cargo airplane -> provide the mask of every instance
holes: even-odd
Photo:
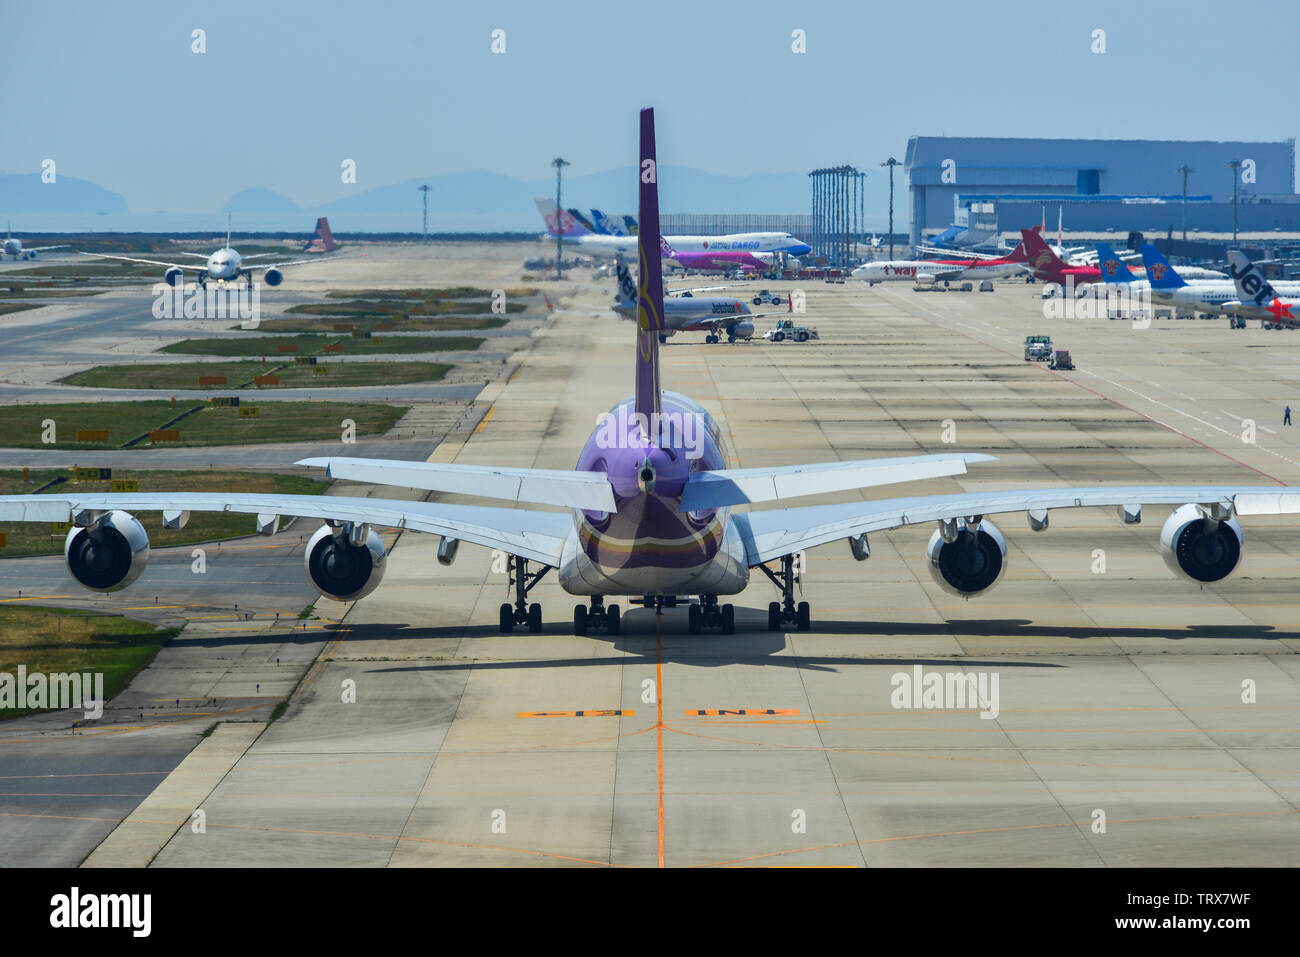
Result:
[[[580,253],[603,258],[614,258],[620,254],[630,261],[638,256],[638,236],[601,235],[590,230],[569,211],[559,210],[553,200],[540,198],[535,202],[546,224],[549,235],[553,237],[559,234]],[[749,232],[713,236],[699,235],[681,235],[664,237],[675,250],[686,253],[727,252],[767,253],[782,252],[795,257],[811,252],[811,247],[791,234],[784,232]]]
[[[991,461],[992,456],[967,452],[745,468],[730,467],[726,429],[702,404],[660,385],[659,337],[665,329],[659,244],[657,170],[653,109],[640,115],[639,209],[640,235],[633,393],[599,418],[572,471],[329,457],[302,460],[339,479],[547,506],[560,510],[475,506],[395,498],[222,492],[105,493],[68,487],[47,494],[0,496],[0,521],[71,522],[63,551],[70,575],[92,591],[113,592],[138,580],[149,558],[149,540],[133,511],[162,511],[165,527],[181,528],[194,510],[255,515],[257,529],[271,534],[283,514],[323,521],[304,547],[304,563],[308,579],[323,595],[344,602],[363,598],[378,588],[388,559],[376,526],[439,534],[438,561],[450,565],[462,541],[504,552],[515,602],[500,605],[499,629],[543,630],[542,606],[528,602],[529,591],[552,570],[565,592],[587,599],[573,607],[572,628],[577,635],[596,627],[617,635],[622,624],[615,596],[635,596],[636,604],[660,608],[677,604],[678,596],[699,596],[686,607],[689,633],[708,627],[734,632],[736,608],[718,599],[743,593],[755,571],[773,582],[780,596],[767,606],[766,628],[809,630],[810,604],[795,601],[804,550],[845,539],[855,560],[869,559],[868,534],[918,524],[933,524],[925,562],[939,587],[966,597],[983,594],[1001,580],[1009,564],[1006,541],[989,514],[1026,512],[1031,530],[1046,530],[1051,508],[1117,506],[1125,523],[1140,522],[1142,503],[1177,505],[1161,528],[1159,549],[1171,571],[1197,584],[1218,583],[1238,567],[1244,540],[1236,515],[1300,513],[1300,488],[1217,484],[1009,488],[790,507],[795,499],[964,474],[969,464]],[[745,510],[762,502],[782,505],[772,510]]]

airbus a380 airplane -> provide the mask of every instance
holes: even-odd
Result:
[[[96,253],[82,253],[82,255],[160,266],[165,268],[164,281],[173,286],[182,280],[185,270],[194,270],[199,286],[205,286],[210,280],[222,283],[235,281],[242,276],[251,289],[253,269],[244,267],[244,263],[274,254],[262,253],[246,257],[241,255],[231,246],[229,217],[227,241],[224,247],[206,256],[199,253],[180,253],[206,261],[203,266],[180,264],[116,255]],[[319,255],[314,258],[263,264],[259,263],[256,268],[265,268],[264,282],[271,287],[280,285],[283,280],[282,268],[289,266],[319,261]],[[316,236],[323,239],[321,228],[323,222],[328,233],[326,220],[318,220]],[[332,235],[322,249],[327,252],[334,247]]]
[[[776,584],[783,598],[768,605],[768,629],[810,628],[810,606],[794,602],[797,551],[846,538],[856,559],[869,557],[867,533],[921,523],[938,523],[928,545],[928,566],[942,588],[971,597],[997,584],[1008,566],[1004,536],[985,515],[1027,510],[1031,529],[1046,529],[1049,508],[1119,505],[1125,522],[1139,521],[1141,503],[1179,505],[1161,529],[1160,548],[1170,569],[1195,582],[1216,582],[1234,571],[1242,555],[1242,531],[1233,514],[1300,512],[1300,488],[1210,485],[1019,489],[897,498],[742,512],[736,507],[965,473],[967,464],[991,460],[986,454],[960,453],[730,470],[722,429],[702,405],[660,386],[658,337],[664,326],[653,110],[646,109],[640,120],[640,247],[634,393],[604,416],[582,450],[574,471],[336,458],[307,459],[298,464],[324,467],[337,478],[556,506],[566,511],[482,507],[378,498],[230,493],[61,493],[0,497],[0,521],[70,521],[65,545],[67,568],[80,583],[97,591],[114,591],[138,579],[150,555],[146,531],[128,510],[162,511],[168,527],[182,527],[191,511],[225,511],[257,515],[257,528],[272,532],[281,513],[324,520],[305,547],[306,574],[321,593],[342,602],[362,598],[378,587],[385,565],[385,550],[373,526],[388,526],[442,535],[438,560],[450,564],[461,540],[506,552],[516,601],[499,609],[502,632],[521,624],[541,631],[541,607],[527,604],[528,591],[552,569],[566,592],[591,599],[573,610],[574,633],[601,626],[613,634],[621,630],[618,608],[603,599],[628,594],[653,604],[668,596],[699,595],[687,612],[692,634],[706,625],[734,631],[734,609],[717,598],[741,593],[756,568]]]

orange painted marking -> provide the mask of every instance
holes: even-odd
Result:
[[[700,709],[692,710],[688,709],[684,714],[688,717],[706,716],[711,717],[760,716],[794,716],[799,714],[798,709],[742,709]]]
[[[521,718],[576,717],[634,716],[635,712],[630,710],[608,709],[604,710],[584,710],[540,712],[518,712],[516,717]]]

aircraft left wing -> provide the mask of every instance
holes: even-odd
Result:
[[[66,248],[70,248],[70,244],[62,244],[60,245],[56,245],[33,247],[23,246],[23,253],[32,253],[50,250]]]
[[[1300,512],[1300,488],[1233,486],[1114,486],[1109,487],[1025,489],[904,498],[752,512],[732,515],[745,543],[749,565],[758,565],[790,553],[843,538],[910,525],[992,514],[1059,508],[1119,506],[1137,508],[1143,504],[1225,506],[1242,515]]]
[[[315,519],[369,524],[441,535],[496,549],[558,567],[566,535],[572,527],[572,517],[562,512],[455,505],[438,503],[335,496],[220,493],[163,493],[101,493],[0,496],[0,522],[66,522],[83,512],[123,511],[202,512],[226,512],[269,517],[283,515]]]
[[[97,258],[107,258],[122,261],[153,265],[168,268],[176,268],[201,270],[205,267],[153,260],[143,259],[111,254],[80,252],[79,254]],[[200,257],[206,260],[208,257]]]

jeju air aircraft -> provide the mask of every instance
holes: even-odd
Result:
[[[664,328],[654,116],[648,108],[640,116],[639,208],[640,238],[635,345],[630,340],[634,392],[599,418],[572,471],[331,457],[304,459],[300,465],[324,468],[336,478],[407,489],[422,489],[547,506],[552,510],[476,506],[398,498],[220,492],[98,492],[67,486],[47,494],[0,496],[0,521],[71,522],[63,552],[71,577],[94,591],[113,592],[140,579],[149,557],[149,540],[133,511],[162,511],[165,527],[182,528],[193,510],[256,515],[256,529],[272,534],[281,514],[323,520],[303,550],[307,578],[323,595],[344,602],[364,598],[380,585],[387,557],[376,526],[440,535],[439,563],[451,564],[462,541],[505,553],[515,600],[500,606],[500,631],[543,629],[541,604],[528,602],[529,591],[552,570],[563,590],[584,600],[573,609],[573,632],[621,631],[618,595],[657,610],[686,604],[686,629],[693,634],[706,627],[735,631],[738,610],[719,599],[744,593],[756,572],[773,582],[780,596],[766,607],[768,630],[810,629],[809,602],[795,602],[804,550],[845,539],[857,561],[870,558],[869,533],[932,523],[925,562],[939,587],[970,598],[999,583],[1008,568],[1007,542],[989,514],[1027,512],[1031,530],[1046,531],[1053,508],[1117,506],[1124,523],[1139,522],[1143,503],[1177,505],[1160,530],[1159,550],[1170,570],[1198,585],[1222,581],[1238,566],[1244,542],[1237,515],[1300,513],[1300,488],[1220,484],[1013,488],[789,506],[795,499],[964,474],[968,464],[992,461],[985,453],[959,452],[776,466],[730,468],[726,429],[703,405],[660,384],[659,337]],[[761,628],[762,614],[757,608],[738,623]]]

